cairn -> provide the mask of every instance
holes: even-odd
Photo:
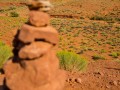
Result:
[[[4,66],[5,78],[5,84],[8,88],[10,90],[63,90],[65,79],[65,72],[59,69],[59,61],[56,55],[55,48],[58,44],[58,32],[51,26],[50,25],[50,17],[46,12],[50,10],[51,6],[50,2],[47,0],[32,0],[27,4],[30,10],[29,16],[29,20],[27,24],[24,24],[18,32],[15,38],[14,39],[13,44],[14,48],[13,52],[14,54],[14,58],[13,58],[7,62]]]

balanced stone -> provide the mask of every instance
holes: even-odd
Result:
[[[50,10],[52,6],[50,2],[48,1],[50,0],[29,0],[28,6],[30,10],[36,10],[41,11],[45,11],[45,12]]]
[[[27,45],[22,48],[21,49],[19,52],[19,57],[23,59],[34,59],[39,57],[47,53],[52,47],[52,45],[48,43],[44,42],[34,42],[29,45]]]
[[[64,71],[60,70],[58,70],[56,75],[54,79],[53,77],[53,80],[52,80],[48,83],[39,87],[40,88],[34,90],[63,90],[64,85],[66,77],[66,75]]]
[[[12,59],[7,61],[3,68],[5,75],[5,85],[8,90],[63,90],[64,85],[66,76],[64,71],[60,70],[59,67],[59,61],[56,55],[56,52],[55,47],[57,47],[58,41],[58,32],[51,26],[49,26],[50,16],[45,13],[45,11],[48,11],[51,7],[49,0],[28,0],[31,2],[28,4],[30,11],[28,24],[24,24],[20,30],[17,33],[13,41],[13,47],[14,47],[13,51],[14,55]]]
[[[50,90],[48,89],[41,89],[41,87],[46,85],[48,84],[55,79],[58,74],[57,74],[59,70],[59,61],[56,56],[54,52],[52,51],[49,52],[42,57],[39,58],[34,60],[28,61],[29,60],[24,60],[19,63],[12,62],[11,60],[7,62],[5,66],[4,65],[4,69],[6,74],[6,79],[7,79],[6,83],[7,87],[9,87],[10,90],[28,90],[26,89],[31,90]],[[49,88],[51,87],[50,85]],[[55,89],[50,89],[53,90]],[[55,90],[57,90],[56,88]],[[60,76],[60,73],[59,74]],[[58,81],[59,83],[59,80]]]
[[[22,27],[18,38],[23,42],[26,43],[30,43],[37,40],[40,41],[38,40],[42,41],[41,40],[51,43],[55,45],[58,43],[58,33],[54,28],[50,26],[44,27],[34,27],[26,24],[25,23]]]
[[[31,11],[29,15],[29,20],[32,25],[39,27],[45,26],[49,25],[50,21],[50,16],[47,14],[43,12],[35,11]]]
[[[49,88],[51,88],[51,90],[63,90],[64,85],[65,83],[66,75],[65,71],[61,70],[56,71],[59,72],[55,75],[57,76],[51,81],[50,86]],[[49,89],[45,89],[48,90],[49,90]],[[44,90],[44,89],[43,88],[43,90]]]

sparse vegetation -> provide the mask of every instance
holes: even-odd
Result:
[[[57,54],[57,55],[60,60],[60,67],[65,70],[72,71],[80,71],[85,70],[87,65],[87,61],[86,60],[75,53],[73,52],[63,51],[59,51]]]
[[[16,7],[12,6],[11,7],[5,8],[1,8],[0,11],[1,13],[11,11],[16,9]]]
[[[106,53],[106,50],[102,49],[101,48],[100,53]]]
[[[5,65],[5,63],[12,55],[11,48],[3,43],[4,42],[0,42],[0,70],[2,67],[4,63]]]
[[[94,60],[105,60],[105,58],[103,56],[99,55],[93,55],[92,58]]]
[[[120,63],[120,59],[116,59],[115,61],[119,63]]]
[[[10,15],[12,17],[19,17],[19,14],[16,12],[11,12]]]
[[[109,55],[112,56],[114,58],[118,58],[120,56],[120,52],[113,52]]]
[[[103,17],[99,16],[94,16],[89,19],[91,20],[105,20]]]
[[[96,15],[92,17],[91,16],[90,20],[100,20],[109,22],[114,23],[115,21],[119,21],[119,19],[117,18],[113,18],[108,16],[104,16],[100,15],[102,16]]]

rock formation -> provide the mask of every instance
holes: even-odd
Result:
[[[29,16],[29,20],[27,24],[24,24],[18,32],[13,42],[14,50],[13,49],[14,57],[6,63],[4,67],[5,77],[5,84],[9,89],[10,90],[63,90],[65,79],[65,72],[59,69],[59,61],[56,55],[55,48],[57,46],[58,42],[58,32],[51,26],[50,25],[50,16],[46,13],[49,9],[50,10],[51,5],[49,1],[47,0],[31,0],[29,4],[28,2],[28,6],[30,10]]]

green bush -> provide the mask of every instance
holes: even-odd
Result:
[[[1,41],[0,43],[0,69],[1,69],[3,65],[12,55],[11,48],[3,43]]]
[[[93,55],[92,58],[94,60],[101,60],[99,59],[104,60],[106,59],[100,55]]]
[[[114,22],[116,20],[113,18],[108,16],[104,16],[96,15],[92,17],[90,17],[90,20],[100,20],[110,22]],[[119,21],[119,19],[115,19],[118,21]]]
[[[98,15],[91,17],[90,20],[104,20],[104,18],[100,16],[96,16]]]
[[[13,17],[19,17],[19,14],[16,12],[10,12],[10,16]]]
[[[120,52],[113,52],[109,55],[112,56],[114,58],[118,58],[120,56]]]
[[[65,70],[70,71],[80,71],[85,70],[87,65],[87,61],[83,58],[81,57],[77,54],[73,52],[63,51],[59,51],[57,54],[58,57],[60,61],[60,67]]]

